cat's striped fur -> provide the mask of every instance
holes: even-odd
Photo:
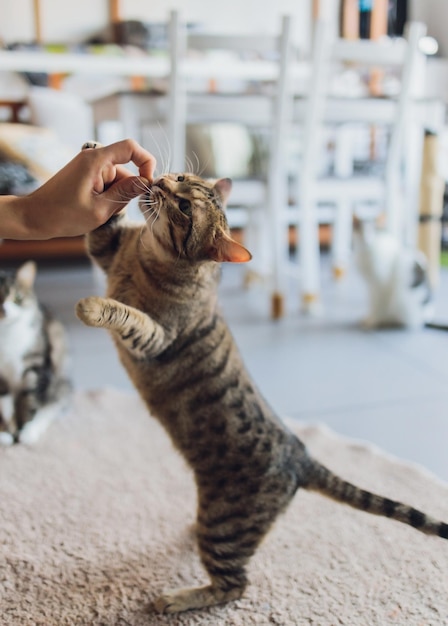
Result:
[[[203,587],[167,592],[155,602],[156,610],[168,613],[212,605],[241,597],[247,583],[245,567],[278,515],[285,509],[299,487],[319,491],[332,498],[368,512],[399,520],[426,533],[448,538],[448,526],[411,507],[369,493],[344,481],[310,457],[303,443],[284,426],[256,388],[247,371],[217,303],[217,291],[221,261],[247,261],[251,255],[230,237],[223,209],[231,185],[227,178],[211,184],[191,174],[169,175],[159,177],[140,201],[143,212],[149,211],[146,225],[132,225],[122,213],[88,236],[88,249],[92,258],[106,272],[108,281],[107,298],[92,297],[79,301],[76,314],[88,325],[107,328],[115,341],[121,360],[152,415],[159,419],[193,470],[198,490],[197,539],[201,558],[211,582]]]

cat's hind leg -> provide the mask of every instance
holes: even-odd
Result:
[[[170,613],[174,613],[216,605],[239,599],[244,591],[244,587],[236,588],[226,591],[212,585],[206,585],[202,587],[180,589],[166,592],[154,602],[154,607],[157,612],[166,614]]]
[[[142,359],[160,354],[164,346],[166,339],[164,329],[147,315],[139,310],[111,298],[105,298],[93,296],[79,300],[76,306],[76,313],[79,319],[89,326],[106,328],[114,333],[129,353],[136,359]]]
[[[198,546],[202,562],[211,580],[211,584],[200,587],[181,589],[165,592],[155,601],[154,606],[159,613],[172,613],[216,605],[239,599],[243,594],[247,585],[246,566],[266,532],[270,524],[270,519],[250,519],[231,511],[220,515],[214,518],[209,517],[205,524],[198,521],[197,532]]]
[[[240,553],[226,554],[225,544],[217,544],[211,552],[210,547],[206,554],[199,545],[203,563],[212,581],[210,585],[166,591],[154,603],[155,610],[161,613],[174,613],[226,603],[240,598],[243,594],[247,585],[247,579],[245,571],[245,566],[249,558],[242,547]]]

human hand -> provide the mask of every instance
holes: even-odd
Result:
[[[156,162],[155,157],[133,140],[128,139],[107,146],[81,152],[61,170],[34,192],[27,196],[16,199],[16,209],[20,211],[23,224],[21,239],[46,239],[82,235],[102,225],[115,213],[123,209],[130,200],[144,192],[152,182]],[[139,176],[134,176],[123,164],[132,162],[139,168]]]

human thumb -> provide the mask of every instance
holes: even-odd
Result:
[[[121,209],[132,199],[150,190],[150,183],[146,178],[135,176],[128,176],[118,181],[109,187],[103,194],[103,200],[106,200],[114,204],[113,211],[115,212]]]

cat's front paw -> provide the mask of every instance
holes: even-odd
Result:
[[[104,325],[104,306],[103,299],[98,297],[92,296],[93,297],[82,298],[76,305],[76,309],[75,309],[77,317],[86,325],[96,327],[100,327]]]

